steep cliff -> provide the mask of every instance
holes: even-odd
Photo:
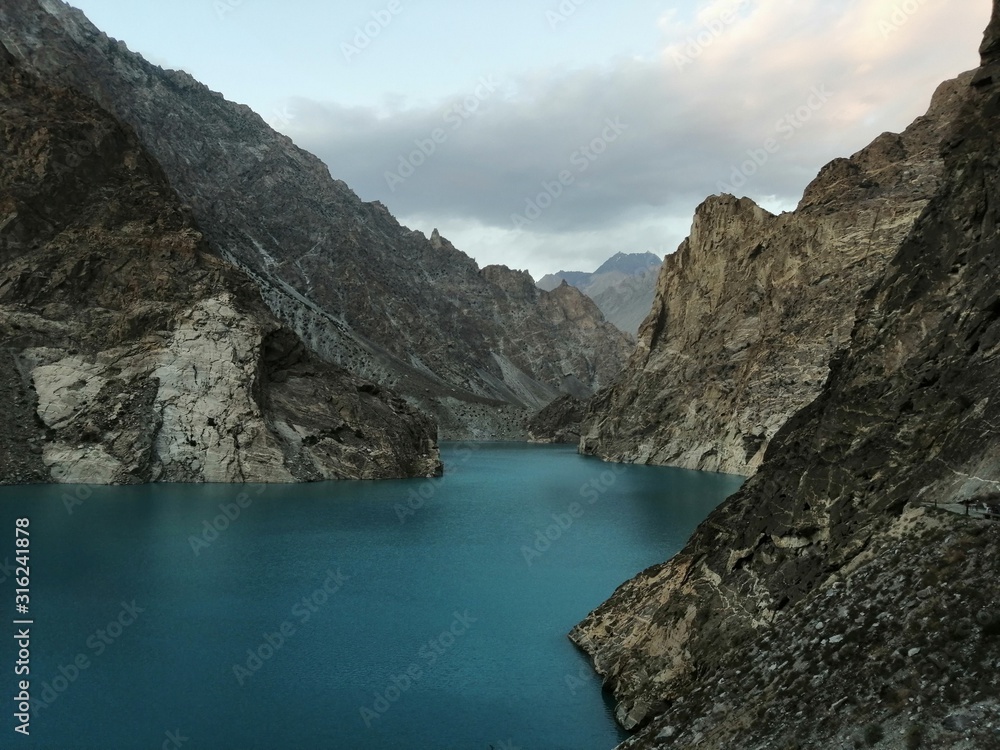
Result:
[[[578,444],[580,436],[580,423],[586,411],[586,401],[566,395],[555,400],[530,418],[526,424],[529,442]]]
[[[158,69],[99,31],[80,12],[57,0],[6,0],[0,7],[0,37],[27,65],[47,78],[87,94],[136,130],[141,141],[163,167],[171,184],[190,207],[213,251],[247,271],[258,284],[268,305],[322,358],[396,390],[440,419],[443,437],[499,436],[519,427],[525,410],[536,410],[560,394],[564,376],[573,375],[591,391],[610,382],[632,349],[629,340],[597,314],[584,320],[553,324],[547,294],[524,300],[504,293],[470,258],[435,233],[430,239],[398,224],[382,204],[362,202],[343,182],[333,179],[325,165],[276,132],[247,107],[231,103],[183,73]]]
[[[0,43],[0,482],[125,483],[156,481],[256,482],[425,475],[440,472],[434,424],[400,399],[381,393],[379,387],[311,357],[296,336],[273,317],[248,279],[228,263],[212,256],[188,209],[182,205],[159,167],[131,132],[93,102],[69,90],[52,87],[26,69]]]
[[[983,66],[954,93],[960,102],[941,147],[943,165],[938,189],[871,290],[863,296],[848,347],[836,357],[819,396],[779,429],[757,474],[707,519],[679,555],[629,581],[573,631],[572,638],[589,653],[618,702],[618,717],[627,727],[643,729],[625,748],[946,747],[990,748],[1000,746],[1000,614],[994,597],[1000,569],[1000,525],[944,510],[964,500],[995,498],[1000,494],[1000,271],[1000,2],[996,2],[983,50]]]
[[[709,198],[697,209],[690,236],[661,268],[652,310],[640,329],[638,346],[619,380],[594,398],[582,428],[581,451],[613,461],[660,464],[748,475],[756,470],[772,437],[790,416],[815,398],[829,371],[829,360],[850,334],[860,296],[878,278],[940,183],[940,145],[969,81],[965,78],[941,85],[927,113],[900,135],[886,133],[849,159],[838,159],[826,166],[807,189],[796,211],[775,217],[748,199],[723,195]]]

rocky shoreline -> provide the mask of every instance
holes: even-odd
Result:
[[[863,295],[847,346],[835,357],[817,398],[777,429],[757,473],[702,524],[679,555],[629,581],[573,630],[571,637],[589,656],[615,698],[619,722],[637,732],[622,748],[1000,748],[1000,703],[997,699],[1000,631],[993,593],[1000,570],[1000,529],[994,521],[970,519],[934,507],[993,498],[1000,486],[1000,388],[995,375],[1000,349],[1000,201],[1000,1],[995,3],[978,70],[961,80],[960,104],[939,144],[943,166],[936,190],[874,285]]]

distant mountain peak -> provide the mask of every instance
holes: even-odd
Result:
[[[661,264],[663,259],[659,256],[651,252],[639,253],[628,253],[618,252],[598,268],[594,273],[594,275],[616,271],[630,275],[635,275],[652,267],[657,267]]]
[[[650,309],[653,300],[657,271],[662,264],[662,258],[652,252],[636,253],[617,252],[592,273],[576,271],[563,271],[545,276],[536,283],[539,288],[550,291],[565,285],[574,286],[595,301],[607,320],[626,333],[635,335]]]

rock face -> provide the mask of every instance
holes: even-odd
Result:
[[[212,254],[188,209],[182,206],[159,166],[131,132],[93,102],[69,90],[52,87],[19,64],[4,45],[0,48],[0,482],[131,483],[153,481],[267,482],[321,479],[423,476],[441,471],[434,424],[398,398],[308,354],[299,339],[270,313],[246,275]]]
[[[581,452],[614,461],[657,464],[748,475],[757,470],[770,440],[790,416],[815,398],[827,376],[831,357],[849,338],[860,296],[879,276],[940,184],[942,141],[969,81],[968,77],[941,85],[927,114],[900,135],[885,133],[853,157],[832,161],[808,187],[796,211],[775,217],[749,200],[725,195],[708,198],[697,210],[689,238],[662,265],[652,310],[640,329],[638,345],[620,379],[595,397],[582,427]]]
[[[586,401],[567,395],[557,399],[531,417],[527,423],[528,442],[576,444],[580,441],[580,423],[586,411]]]
[[[607,320],[624,332],[634,336],[648,314],[655,295],[657,275],[663,260],[653,253],[617,253],[593,273],[560,271],[556,274],[549,274],[538,281],[538,288],[550,291],[565,283],[581,290],[595,302]]]
[[[214,252],[251,274],[271,309],[301,336],[316,355],[397,391],[439,419],[444,437],[500,437],[521,428],[524,412],[536,410],[560,394],[566,375],[576,379],[591,392],[611,381],[631,351],[631,343],[592,308],[585,319],[553,319],[553,311],[566,301],[502,285],[435,232],[431,239],[398,224],[382,204],[362,202],[343,182],[332,179],[325,165],[270,128],[247,107],[229,102],[183,73],[161,70],[98,31],[81,13],[57,0],[6,0],[0,8],[0,37],[25,64],[45,78],[85,93],[136,130],[141,141],[161,164],[171,184],[190,207]]]
[[[1000,569],[1000,526],[934,509],[934,505],[995,496],[1000,485],[1000,384],[996,376],[1000,350],[1000,62],[1000,5],[998,1],[983,49],[983,66],[955,92],[960,104],[942,143],[943,166],[935,193],[879,279],[863,297],[848,347],[836,357],[819,396],[779,429],[757,474],[708,518],[677,557],[630,580],[574,630],[571,638],[588,652],[617,700],[619,721],[640,731],[624,748],[743,748],[876,746],[882,735],[890,747],[998,747],[1000,623],[994,592]]]

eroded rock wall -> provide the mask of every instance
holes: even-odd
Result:
[[[796,211],[775,217],[747,198],[712,196],[697,209],[690,236],[661,268],[653,309],[640,329],[638,347],[617,382],[594,397],[582,429],[581,451],[612,461],[658,464],[747,475],[756,471],[772,438],[789,417],[816,397],[828,375],[831,356],[848,341],[862,294],[877,280],[939,185],[942,166],[940,146],[970,79],[966,77],[940,86],[927,114],[900,135],[886,133],[851,158],[832,161],[808,187]]]
[[[189,206],[212,251],[247,271],[276,315],[300,334],[316,355],[403,394],[411,403],[440,418],[444,437],[495,436],[561,394],[566,375],[580,381],[590,393],[611,382],[632,350],[631,340],[604,320],[596,307],[586,308],[584,316],[552,316],[566,301],[545,293],[529,295],[495,282],[500,274],[481,271],[473,260],[435,232],[428,238],[399,224],[382,203],[364,203],[317,158],[298,148],[248,108],[228,101],[184,73],[159,69],[100,32],[79,11],[57,0],[6,0],[0,7],[0,37],[25,64],[49,80],[85,93],[136,130],[141,142],[163,167],[171,185]],[[506,416],[513,408],[521,412],[514,420]],[[469,408],[454,408],[457,400]]]
[[[818,397],[783,425],[771,442],[759,471],[702,524],[679,555],[629,581],[572,632],[572,639],[588,652],[617,700],[619,721],[639,732],[626,748],[904,747],[993,747],[998,745],[1000,621],[994,596],[1000,541],[995,521],[979,520],[942,510],[964,500],[996,498],[1000,489],[1000,276],[1000,74],[1000,4],[994,3],[994,18],[983,46],[983,66],[954,91],[960,103],[942,140],[939,186],[872,289],[863,297],[849,345],[836,358]]]
[[[53,88],[24,67],[0,44],[0,432],[0,482],[127,483],[157,481],[268,482],[320,479],[423,476],[440,471],[435,424],[394,396],[310,355],[296,336],[273,317],[248,279],[230,264],[213,256],[194,220],[134,134],[91,101],[66,89]]]

